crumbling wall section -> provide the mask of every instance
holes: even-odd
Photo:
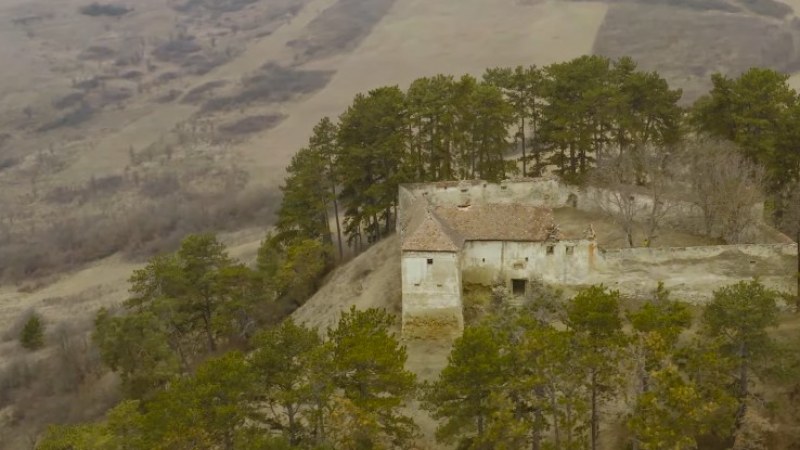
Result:
[[[677,295],[685,300],[701,303],[711,298],[714,290],[736,282],[758,278],[768,286],[794,296],[796,290],[797,262],[797,244],[755,244],[685,247],[612,249],[601,251],[596,255],[591,276],[587,278],[588,284],[603,284],[631,295],[641,295],[652,291],[660,280]]]

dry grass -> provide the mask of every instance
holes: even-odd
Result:
[[[672,85],[684,88],[684,101],[692,101],[708,88],[710,75],[715,72],[736,75],[751,67],[769,67],[784,71],[797,70],[798,56],[795,40],[798,36],[798,30],[792,22],[777,21],[773,18],[755,14],[715,14],[683,8],[653,5],[618,4],[611,6],[596,39],[593,53],[611,57],[631,56],[643,69],[659,71]],[[756,9],[756,2],[744,2]],[[760,3],[758,8],[767,8]]]
[[[307,94],[317,91],[327,85],[333,73],[329,71],[307,70],[301,70],[286,68],[274,63],[267,63],[254,74],[243,78],[240,88],[233,94],[213,98],[203,103],[202,112],[207,113],[240,109],[247,107],[255,103],[259,104],[285,102],[303,94]]]
[[[332,6],[326,9],[308,25],[308,32],[304,38],[290,41],[286,44],[297,51],[296,61],[300,63],[332,56],[340,53],[352,51],[369,35],[375,25],[380,21],[393,5],[396,0],[339,0]]]
[[[33,353],[22,350],[16,342],[0,347],[3,362],[0,366],[0,449],[23,448],[30,445],[41,430],[50,423],[71,423],[96,419],[119,400],[116,385],[116,378],[102,366],[97,349],[91,343],[90,334],[93,324],[91,320],[74,320],[67,322],[49,323],[45,348]]]

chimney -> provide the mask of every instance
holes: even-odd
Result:
[[[470,184],[463,180],[459,182],[459,191],[458,196],[459,194],[458,202],[457,206],[462,208],[467,207],[471,205]]]

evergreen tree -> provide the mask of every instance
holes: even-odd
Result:
[[[601,285],[587,288],[579,292],[567,305],[567,323],[574,332],[574,344],[581,350],[575,362],[576,369],[584,372],[586,385],[590,398],[590,434],[592,450],[599,448],[599,438],[600,418],[603,401],[613,397],[620,387],[619,370],[619,362],[621,358],[621,351],[625,343],[619,306],[619,291],[610,291]]]
[[[44,325],[39,315],[35,313],[32,313],[25,323],[20,333],[19,340],[22,347],[28,350],[37,350],[44,347]]]
[[[406,139],[406,118],[405,97],[398,87],[384,87],[370,91],[367,95],[359,94],[340,118],[338,140],[341,152],[338,159],[338,164],[342,187],[340,196],[345,216],[344,227],[349,242],[359,248],[365,240],[369,244],[377,241],[393,229],[398,185],[408,179],[405,161]]]
[[[433,418],[445,420],[437,429],[436,436],[437,440],[444,443],[458,443],[458,448],[467,449],[483,448],[480,443],[485,442],[487,430],[493,427],[492,419],[498,410],[499,395],[503,394],[502,387],[508,379],[507,362],[503,346],[504,337],[486,324],[466,328],[462,336],[456,340],[448,360],[448,364],[442,371],[437,381],[426,388],[424,398],[424,408],[432,412]]]
[[[541,71],[535,66],[526,67],[518,66],[514,68],[500,68],[488,69],[483,77],[484,81],[501,89],[504,93],[514,111],[513,115],[517,125],[517,131],[513,134],[521,153],[519,160],[522,164],[522,176],[538,175],[542,169],[542,157],[538,144],[539,139],[538,132],[542,109],[544,105],[543,100],[544,77]]]
[[[322,174],[329,184],[329,195],[327,202],[332,203],[333,207],[339,257],[340,261],[343,257],[343,247],[337,188],[340,183],[339,171],[337,167],[340,150],[337,138],[338,130],[337,125],[332,122],[329,117],[324,117],[314,128],[313,133],[309,141],[309,149],[319,154],[323,160],[324,170]]]
[[[328,339],[331,349],[333,384],[342,391],[345,402],[358,410],[360,415],[368,418],[365,423],[374,423],[374,427],[349,431],[357,435],[358,442],[367,443],[376,440],[386,440],[395,448],[403,448],[416,435],[416,426],[411,418],[403,414],[402,409],[415,390],[415,375],[404,368],[407,357],[406,349],[389,330],[395,319],[382,310],[372,309],[360,311],[353,308],[343,313],[336,327],[329,330]]]
[[[144,420],[147,449],[215,449],[234,450],[237,438],[251,412],[249,394],[252,389],[253,378],[252,371],[248,368],[244,355],[238,352],[230,352],[221,357],[207,361],[200,366],[194,376],[174,381],[168,390],[160,393],[149,403]]]
[[[281,432],[290,444],[297,445],[312,432],[306,427],[312,427],[318,422],[313,419],[305,423],[302,418],[314,416],[320,393],[315,390],[312,368],[322,343],[317,331],[300,326],[289,319],[275,329],[265,331],[255,338],[256,349],[252,357],[252,367],[257,377],[257,386],[256,390],[269,406],[257,414],[262,422],[271,428]],[[332,394],[332,389],[326,389],[322,395],[329,398]],[[320,401],[326,405],[329,401],[324,398]]]
[[[542,138],[553,155],[550,162],[558,167],[561,175],[570,180],[576,180],[587,171],[595,157],[604,151],[609,139],[608,133],[612,127],[611,106],[617,102],[610,77],[610,61],[606,58],[595,56],[584,56],[567,62],[550,65],[544,69],[547,79],[545,91],[546,105],[543,111]]]
[[[777,355],[777,343],[768,333],[768,328],[777,326],[778,314],[777,298],[779,294],[756,281],[742,282],[721,288],[714,292],[714,298],[704,309],[702,317],[703,333],[710,338],[719,338],[723,341],[720,350],[737,364],[733,374],[734,382],[733,392],[738,402],[736,418],[737,428],[740,424],[747,410],[747,403],[750,398],[753,373],[758,374],[760,370],[780,361],[770,360]]]
[[[409,136],[407,138],[409,146],[408,162],[410,175],[417,181],[434,181],[455,179],[456,154],[454,149],[456,137],[459,132],[456,128],[457,113],[456,94],[456,83],[453,76],[437,75],[433,77],[420,78],[411,83],[406,94]],[[462,115],[467,112],[461,108]],[[460,94],[464,98],[463,88]]]
[[[712,89],[709,94],[698,99],[693,107],[692,121],[698,131],[735,142],[740,146],[743,153],[753,161],[763,165],[769,175],[771,192],[778,192],[800,174],[800,155],[797,151],[796,142],[797,126],[800,122],[800,110],[797,93],[787,85],[788,76],[769,69],[753,68],[734,79],[718,74],[712,76]]]
[[[328,243],[332,242],[330,230],[328,211],[328,205],[333,195],[331,183],[325,175],[329,163],[326,156],[322,154],[319,148],[306,148],[300,150],[294,155],[290,164],[287,168],[287,177],[285,183],[281,188],[283,196],[276,225],[279,231],[278,240],[289,241],[296,239],[319,239]]]
[[[100,351],[101,358],[105,364],[120,375],[123,391],[127,397],[136,399],[147,398],[154,392],[160,390],[181,372],[181,361],[169,344],[168,332],[165,325],[160,322],[154,313],[146,311],[113,318],[106,309],[101,309],[97,314],[93,339]]]

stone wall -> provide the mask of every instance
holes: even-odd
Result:
[[[590,275],[590,264],[596,251],[594,242],[587,240],[579,240],[571,241],[563,240],[558,242],[515,242],[493,241],[472,241],[465,243],[461,262],[463,282],[474,284],[490,285],[498,278],[510,286],[510,279],[539,279],[552,284],[570,284],[583,283]]]
[[[500,183],[490,183],[479,180],[410,184],[403,185],[400,190],[399,204],[400,216],[416,198],[425,197],[434,205],[454,205],[500,203],[516,203],[553,208],[574,207],[582,211],[608,213],[619,209],[619,201],[614,200],[619,194],[609,190],[593,187],[580,187],[566,184],[555,178],[544,177],[531,179],[507,180]],[[703,227],[703,214],[700,208],[688,201],[672,200],[669,204],[664,215],[665,224],[692,232],[701,232]],[[754,205],[750,211],[755,227],[745,233],[753,243],[767,239],[771,242],[782,242],[763,224],[763,205]],[[654,200],[644,193],[635,193],[634,197],[635,207],[642,218],[652,206]]]
[[[757,277],[768,286],[795,295],[797,274],[797,244],[764,223],[761,209],[755,206],[751,212],[756,220],[759,236],[770,243],[666,248],[601,249],[591,240],[562,241],[555,243],[469,241],[459,253],[435,252],[404,252],[402,257],[403,321],[404,334],[420,336],[459,335],[463,329],[462,300],[462,282],[490,285],[498,278],[510,285],[512,279],[539,279],[550,284],[574,289],[601,283],[629,295],[649,295],[660,281],[679,299],[700,303],[707,301],[718,287]],[[402,185],[399,192],[398,222],[405,223],[410,205],[423,196],[433,205],[458,205],[496,203],[517,203],[554,208],[571,207],[590,212],[613,210],[612,192],[594,188],[583,189],[563,184],[553,177],[510,181],[494,184],[481,181],[468,181]],[[687,202],[676,202],[669,212],[668,218],[682,221],[701,220],[701,210]],[[644,195],[635,197],[641,208],[647,208],[653,200]]]
[[[688,301],[703,302],[710,298],[714,290],[726,285],[757,277],[768,286],[793,295],[796,291],[797,261],[797,244],[746,244],[668,248],[637,248],[604,250],[598,253],[587,281],[588,285],[602,283],[628,294],[642,294],[650,292],[660,280],[677,295]]]
[[[462,298],[461,300],[462,284],[459,253],[449,252],[403,252],[401,266],[402,290],[402,318],[403,334],[408,335],[422,336],[431,334],[436,335],[460,335],[463,328]]]

